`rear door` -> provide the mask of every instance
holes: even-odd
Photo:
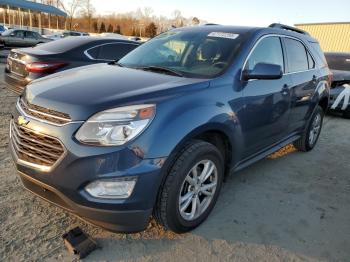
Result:
[[[303,128],[308,117],[308,112],[312,111],[312,105],[311,100],[314,94],[319,81],[320,76],[315,64],[315,61],[306,46],[300,41],[294,38],[284,37],[283,41],[287,58],[287,64],[286,68],[287,72],[291,77],[292,83],[290,87],[291,101],[291,109],[289,123],[289,128],[290,132],[298,131]]]
[[[36,45],[38,40],[37,41],[37,37],[35,33],[30,31],[25,31],[25,39],[26,43],[28,46],[32,46]]]
[[[284,74],[281,79],[273,80],[251,80],[244,83],[243,94],[245,100],[244,111],[244,117],[241,123],[243,130],[246,151],[245,156],[249,156],[278,142],[286,136],[287,132],[290,102],[290,94],[286,88],[291,82],[290,75]],[[252,70],[257,63],[267,63],[280,65],[284,72],[284,58],[281,40],[278,36],[268,36],[259,41],[251,53],[246,63],[244,70]]]

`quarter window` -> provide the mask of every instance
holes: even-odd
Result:
[[[284,64],[282,48],[280,38],[278,37],[269,37],[262,39],[255,48],[251,54],[248,60],[246,65],[245,70],[253,70],[256,64],[261,63],[266,63],[280,65],[283,71],[284,71]]]
[[[305,47],[301,42],[290,38],[286,38],[284,39],[288,60],[288,71],[289,73],[294,72],[305,71],[309,69],[309,63],[308,60],[307,55],[308,55]],[[311,62],[310,66],[312,66]]]
[[[136,47],[136,45],[130,44],[125,44],[121,43],[123,44],[110,44],[102,45],[99,52],[98,59],[109,60],[113,60],[120,59]]]
[[[308,61],[309,69],[311,69],[315,68],[315,64],[314,60],[308,51],[307,52]]]

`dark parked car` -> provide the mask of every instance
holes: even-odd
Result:
[[[346,118],[350,118],[350,53],[329,52],[325,54],[329,67],[333,73],[333,79],[331,88],[330,93],[330,102],[329,106],[332,111],[336,111],[341,113]]]
[[[71,38],[62,39],[37,46],[33,48],[16,49],[12,49],[8,57],[5,72],[5,80],[11,90],[16,92],[21,93],[27,84],[34,80],[48,75],[54,73],[81,66],[97,63],[104,63],[120,59],[129,52],[141,44],[136,42],[125,40],[116,40],[108,38],[95,37],[69,37]]]
[[[29,47],[37,45],[42,43],[46,43],[51,41],[53,40],[42,37],[39,33],[33,31],[18,29],[11,29],[4,32],[0,35],[0,45],[12,47]]]
[[[265,157],[291,142],[301,151],[309,151],[313,149],[320,135],[324,113],[328,106],[330,75],[324,56],[317,41],[302,31],[282,25],[275,25],[268,28],[254,28],[213,25],[174,29],[158,36],[129,53],[117,63],[92,65],[61,72],[31,83],[19,99],[11,122],[10,147],[20,178],[27,189],[45,199],[95,224],[113,231],[135,232],[145,229],[152,213],[159,223],[176,232],[186,232],[200,225],[207,217],[216,203],[224,176],[241,169]]]

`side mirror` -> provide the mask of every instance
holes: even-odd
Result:
[[[15,33],[11,33],[10,36],[10,37],[14,37],[15,35]]]
[[[265,63],[257,63],[253,69],[254,70],[244,70],[243,73],[243,80],[247,81],[252,79],[259,80],[257,79],[264,80],[273,80],[282,78],[283,74],[283,73],[282,69],[280,65]]]

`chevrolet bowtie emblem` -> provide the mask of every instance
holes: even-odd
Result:
[[[29,122],[30,121],[23,116],[19,116],[17,120],[17,123],[22,126],[25,125],[27,125]]]

